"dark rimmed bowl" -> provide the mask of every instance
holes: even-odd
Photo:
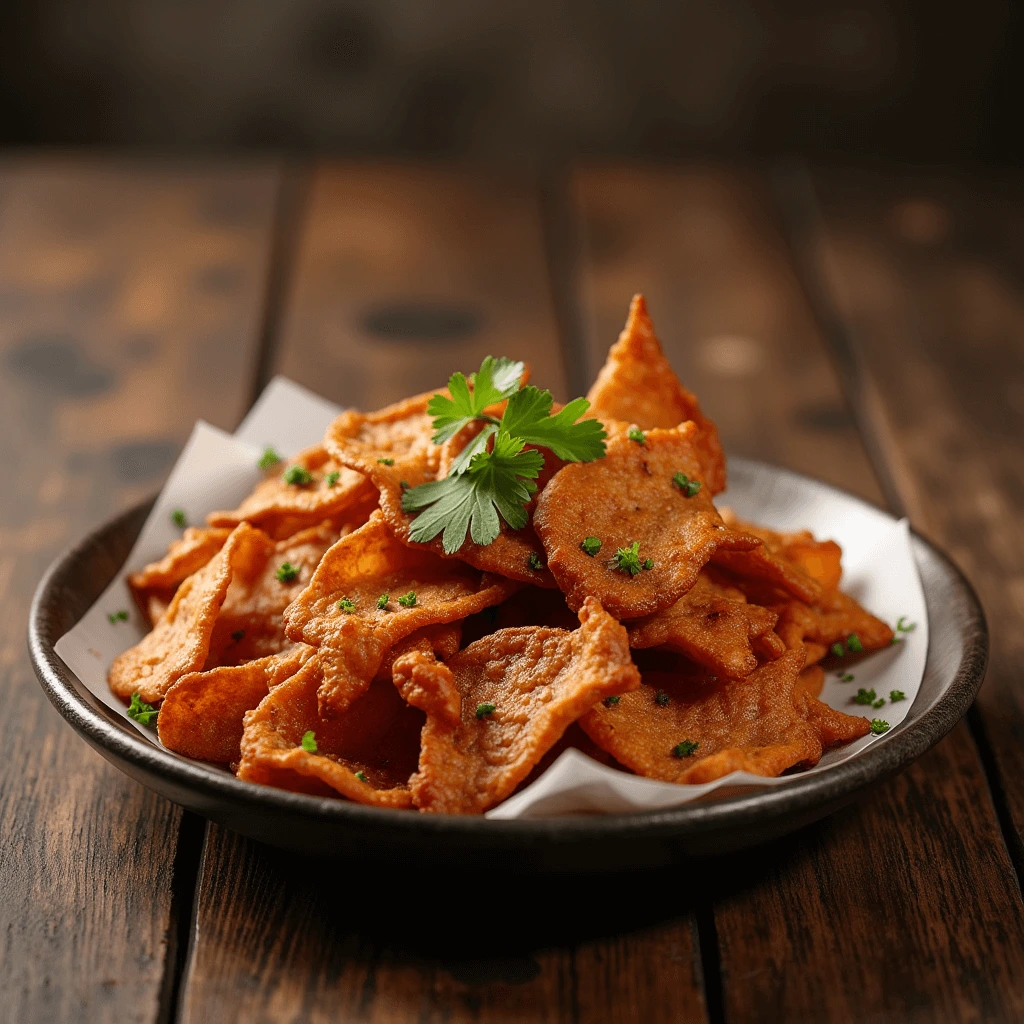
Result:
[[[970,584],[944,554],[916,533],[911,538],[930,618],[927,662],[921,689],[905,721],[854,759],[813,775],[795,776],[788,785],[655,812],[510,821],[414,814],[303,795],[242,782],[222,770],[193,763],[149,742],[90,693],[54,651],[54,645],[94,603],[125,561],[153,502],[138,505],[94,531],[53,563],[37,587],[30,614],[28,636],[30,656],[37,676],[52,704],[87,742],[128,775],[180,805],[243,834],[279,847],[322,856],[358,856],[519,872],[601,870],[662,865],[682,856],[720,853],[765,842],[821,818],[853,799],[861,790],[902,770],[947,734],[968,710],[983,680],[988,655],[988,632],[983,612]],[[733,474],[764,472],[760,465],[736,458],[729,463]],[[802,486],[831,487],[773,467],[771,472]]]

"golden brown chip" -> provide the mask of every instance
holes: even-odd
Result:
[[[236,664],[278,653],[291,645],[284,631],[284,610],[306,587],[325,552],[338,538],[338,532],[328,523],[304,530],[283,541],[266,543],[260,553],[243,564],[236,564],[231,584],[216,621],[205,668]]]
[[[734,577],[731,581],[746,593],[748,600],[761,605],[776,603],[780,596],[790,595],[802,601],[815,601],[822,591],[821,586],[794,564],[769,550],[762,544],[749,551],[719,550],[713,553],[711,561],[714,566],[728,571]]]
[[[353,528],[361,524],[376,505],[376,491],[365,475],[340,464],[331,457],[325,448],[317,446],[305,450],[282,464],[274,474],[261,482],[236,510],[211,513],[207,518],[211,526],[232,527],[243,521],[257,526],[274,539],[284,539],[301,530],[316,526],[326,520],[332,520],[339,528],[346,523]],[[306,474],[295,482],[288,482],[289,476],[295,474],[296,469]]]
[[[868,719],[862,716],[852,716],[837,710],[819,700],[816,695],[805,691],[807,720],[815,730],[824,749],[834,746],[849,743],[869,733],[871,727]],[[801,695],[801,688],[798,688],[797,695],[798,701]]]
[[[393,808],[411,807],[408,778],[416,768],[423,714],[403,701],[391,682],[375,683],[339,717],[327,722],[318,715],[317,693],[323,682],[317,657],[313,658],[295,675],[269,692],[257,708],[245,715],[238,777],[247,781],[323,796],[341,795],[355,802]]]
[[[260,531],[246,524],[240,524],[231,534],[218,554],[199,571],[186,579],[178,588],[166,612],[151,632],[137,645],[119,656],[112,664],[108,678],[111,690],[127,704],[136,690],[145,703],[158,703],[173,683],[187,673],[201,670],[205,664],[215,623],[228,591],[235,570],[262,558],[270,542]]]
[[[384,656],[375,677],[375,681],[391,682],[393,678],[393,665],[395,660],[410,651],[417,650],[433,655],[440,661],[446,661],[455,655],[460,648],[462,639],[462,620],[452,623],[430,626],[418,630],[396,643]]]
[[[701,571],[693,588],[671,606],[629,625],[630,647],[643,648],[666,645],[685,654],[714,673],[729,678],[744,678],[757,668],[755,642],[771,633],[777,618],[776,612],[747,602],[741,590],[721,582],[706,569]],[[777,655],[786,650],[780,641]],[[769,656],[776,651],[774,645],[768,648]]]
[[[503,630],[477,641],[443,664],[418,650],[395,660],[395,683],[405,699],[428,715],[422,734],[419,770],[410,780],[414,803],[423,811],[460,814],[481,813],[508,796],[586,708],[608,696],[625,693],[639,685],[639,674],[631,660],[625,630],[590,597],[580,610],[580,627],[572,632],[538,626]]]
[[[161,560],[151,563],[139,571],[128,576],[128,584],[139,607],[153,626],[165,610],[178,586],[189,576],[196,572],[209,562],[222,547],[231,532],[229,528],[205,528],[189,527],[181,538],[171,543],[166,554]]]
[[[799,601],[792,601],[776,606],[779,616],[776,632],[789,649],[805,648],[808,665],[820,659],[837,643],[844,643],[844,658],[854,658],[859,652],[848,647],[848,641],[851,636],[857,637],[863,654],[884,648],[892,642],[893,632],[888,625],[861,607],[854,599],[839,591],[825,591],[812,606]]]
[[[587,396],[592,405],[586,416],[600,419],[620,420],[646,430],[656,428],[673,428],[685,421],[693,421],[696,425],[694,444],[701,468],[698,476],[713,494],[724,490],[726,485],[725,460],[714,423],[703,415],[696,397],[680,383],[667,359],[657,338],[642,294],[633,297],[626,324]]]
[[[313,653],[313,648],[297,644],[284,653],[251,661],[242,665],[218,667],[207,671],[190,673],[180,678],[167,692],[157,718],[159,738],[167,748],[196,759],[223,764],[233,763],[239,760],[244,714],[258,705],[271,689],[296,673]]]
[[[642,687],[609,707],[599,704],[579,720],[584,731],[603,749],[638,774],[675,783],[707,783],[737,769],[773,777],[798,764],[813,765],[821,757],[822,745],[815,728],[808,722],[805,706],[793,691],[803,664],[802,652],[788,652],[780,658],[761,667],[744,679],[723,682],[709,676],[686,677],[667,673],[645,673]]]
[[[795,566],[826,590],[838,588],[842,574],[841,561],[842,549],[834,540],[817,541],[808,530],[783,533],[740,520],[731,509],[722,508],[721,513],[724,521],[730,527],[755,536],[762,540],[766,550]]]
[[[796,684],[796,691],[816,698],[820,696],[824,682],[824,671],[819,665],[810,664],[801,671]]]
[[[334,545],[324,556],[307,589],[290,605],[285,617],[288,637],[318,647],[324,680],[320,695],[321,713],[326,717],[339,714],[365,689],[376,674],[387,651],[411,632],[426,626],[453,622],[504,600],[522,584],[480,572],[460,560],[443,560],[429,551],[406,546],[395,537],[379,513],[375,512],[367,524]]]
[[[757,539],[727,529],[717,511],[705,486],[692,496],[674,481],[677,472],[694,481],[701,472],[693,444],[698,427],[689,421],[672,430],[651,429],[641,444],[619,433],[609,440],[605,457],[592,462],[568,464],[557,473],[539,495],[533,524],[546,549],[548,565],[573,608],[578,608],[588,595],[596,596],[610,613],[621,619],[647,616],[675,602],[693,586],[701,569],[718,549],[747,550],[761,545]],[[628,549],[638,541],[640,564],[650,564],[633,575],[613,562],[617,549]],[[602,546],[596,555],[590,557],[580,546],[587,537],[596,537]]]

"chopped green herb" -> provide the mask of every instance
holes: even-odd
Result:
[[[475,714],[477,719],[481,720],[493,714],[497,707],[492,702],[482,702],[477,705]]]
[[[354,773],[356,779],[362,782],[367,782],[367,777],[364,771],[360,770]]]
[[[888,722],[878,719],[872,719],[870,725],[870,732],[873,734],[878,735],[887,731],[890,727]]]
[[[593,557],[601,550],[602,544],[599,538],[595,536],[588,536],[580,543],[580,547],[588,556]]]
[[[645,434],[639,427],[632,427],[628,432],[628,439],[641,445],[645,445]]]
[[[356,607],[353,601],[346,597],[344,597],[338,601],[337,607],[341,611],[350,614],[354,612]]]
[[[847,649],[852,653],[861,653],[864,649],[863,645],[859,638],[856,634],[852,634],[847,638],[846,645]]]
[[[474,544],[489,545],[500,533],[502,519],[513,529],[521,529],[529,519],[525,506],[537,488],[536,479],[545,463],[537,447],[547,448],[563,461],[591,461],[604,455],[606,431],[598,420],[579,420],[590,406],[586,399],[575,399],[552,416],[552,394],[532,386],[521,387],[523,364],[487,356],[478,371],[468,378],[457,372],[448,381],[449,397],[439,394],[432,397],[426,410],[433,418],[435,444],[442,444],[471,422],[483,420],[484,426],[452,462],[447,477],[411,488],[402,498],[403,510],[417,513],[409,535],[413,541],[425,543],[442,534],[445,554],[457,552],[469,534]],[[504,398],[508,400],[500,421],[484,411]]]
[[[666,706],[670,703],[670,696],[662,690],[658,690],[654,698],[656,704],[663,707]]]
[[[324,481],[328,488],[333,488],[337,483],[340,477],[340,471],[334,470],[325,474]]]
[[[309,753],[317,753],[318,749],[314,731],[310,730],[304,733],[301,740],[301,746],[303,750]]]
[[[530,569],[534,571],[541,571],[544,567],[544,563],[536,552],[531,552],[528,557],[527,562]]]
[[[400,483],[400,489],[404,492],[410,489],[410,484],[406,481],[402,480]]]
[[[838,641],[831,646],[831,653],[835,656],[840,658],[845,656],[846,652],[845,645],[840,641]]]
[[[654,565],[653,559],[647,557],[642,564],[642,568],[645,570],[649,570],[653,569]]]
[[[413,591],[411,591],[406,594],[401,596],[397,599],[399,604],[407,608],[412,608],[416,606],[417,602],[417,594]]]
[[[890,691],[890,696],[889,698],[891,702],[896,702],[905,700],[906,696],[904,692],[895,688],[894,690]]]
[[[855,678],[853,674],[849,673],[837,673],[837,677],[843,682],[846,683],[853,682]]]
[[[913,632],[916,628],[917,624],[912,622],[907,624],[906,620],[906,616],[901,616],[898,621],[895,628],[895,633],[890,643],[894,644],[900,642],[906,634]]]
[[[313,482],[313,476],[308,470],[299,465],[292,465],[287,469],[283,475],[284,482],[290,485],[299,486],[307,486]]]
[[[300,569],[286,560],[276,571],[276,577],[279,582],[286,583],[292,582],[299,576]]]
[[[382,610],[386,609],[389,601],[389,594],[383,594],[378,597],[376,604],[378,609]]]
[[[877,699],[877,695],[874,689],[859,688],[857,693],[852,699],[854,703],[865,705],[873,705]]]
[[[884,698],[880,698],[873,702],[871,706],[876,709],[882,707],[885,703]]]
[[[154,725],[159,711],[147,703],[142,701],[139,692],[132,693],[130,705],[127,709],[127,714],[134,720],[144,726],[150,727]]]
[[[675,746],[672,751],[674,757],[679,758],[689,757],[699,748],[699,742],[684,740]]]
[[[187,519],[186,514],[183,509],[177,508],[171,514],[172,524],[179,528],[184,528],[187,524]]]
[[[387,466],[394,466],[394,458],[380,457],[377,461],[379,464],[383,464]]]
[[[604,706],[609,707],[616,705],[620,702],[620,696],[609,696],[603,700]]]
[[[616,554],[610,563],[613,568],[623,572],[628,572],[631,577],[635,576],[645,569],[653,567],[653,562],[649,559],[641,561],[639,554],[639,541],[634,541],[630,547],[617,549]],[[647,562],[652,563],[647,566]]]
[[[673,477],[673,484],[688,497],[693,497],[700,491],[702,484],[698,481],[692,480],[686,475],[681,472],[676,472]]]
[[[272,446],[266,446],[258,462],[259,469],[268,470],[272,468],[281,461],[281,457]]]
[[[237,642],[243,639],[245,635],[245,631],[243,629],[239,629],[232,632],[231,636],[233,640]]]
[[[115,624],[119,622],[128,621],[129,617],[129,613],[125,610],[120,610],[108,614],[108,620],[111,624]]]

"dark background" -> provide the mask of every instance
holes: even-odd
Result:
[[[242,149],[349,154],[437,155],[530,164],[579,155],[674,157],[698,154],[780,154],[968,164],[1016,164],[1022,156],[1018,94],[1022,94],[1022,4],[984,0],[963,4],[725,0],[615,4],[598,0],[522,0],[516,2],[381,0],[365,4],[293,0],[0,0],[0,145],[92,145],[220,152]]]

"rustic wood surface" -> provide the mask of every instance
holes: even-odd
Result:
[[[979,193],[972,183],[824,175],[783,188],[779,175],[714,167],[588,168],[544,182],[435,166],[335,165],[293,169],[47,160],[0,163],[0,456],[10,485],[0,490],[1,730],[6,755],[0,775],[0,1016],[23,1021],[477,1021],[1018,1020],[1024,1013],[1024,922],[1018,878],[1024,805],[1021,701],[1013,672],[1020,647],[1022,545],[1014,529],[1021,485],[1021,202],[1010,186]],[[37,577],[59,546],[159,483],[197,415],[230,429],[268,375],[281,371],[336,400],[372,407],[432,386],[491,351],[525,356],[537,381],[564,397],[594,374],[635,290],[644,290],[673,364],[719,424],[727,450],[795,468],[877,501],[901,502],[918,526],[947,546],[979,587],[994,629],[994,666],[977,715],[904,774],[827,821],[759,851],[640,876],[501,884],[501,899],[479,900],[471,876],[429,877],[359,863],[325,868],[208,826],[200,862],[201,824],[122,777],[83,745],[46,705],[22,653],[25,610]]]
[[[175,852],[182,816],[180,810],[126,778],[70,733],[36,683],[25,652],[25,623],[33,586],[53,556],[88,529],[153,490],[163,479],[198,416],[230,428],[247,404],[269,239],[274,175],[266,170],[172,168],[88,162],[22,160],[0,164],[0,449],[0,691],[0,1019],[14,1021],[155,1021],[168,999],[175,949]]]

